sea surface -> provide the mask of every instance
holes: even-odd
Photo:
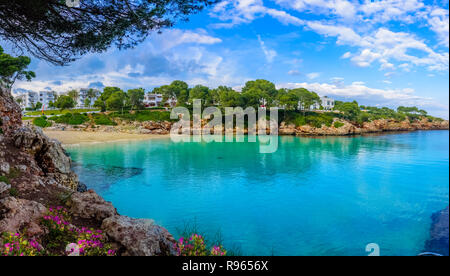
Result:
[[[68,150],[75,163],[74,168],[82,181],[116,206],[120,214],[141,218],[150,218],[170,231],[177,239],[184,229],[193,227],[211,239],[221,239],[226,247],[242,255],[367,255],[366,246],[371,243],[377,243],[381,255],[415,255],[421,252],[429,235],[432,213],[445,208],[449,203],[449,131],[420,131],[416,132],[367,136],[314,138],[292,137],[279,137],[279,149],[273,154],[260,154],[258,143],[174,143],[168,138],[140,141],[70,146]]]

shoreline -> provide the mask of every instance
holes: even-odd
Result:
[[[170,137],[169,135],[149,134],[134,134],[115,132],[94,132],[72,131],[48,131],[44,130],[44,134],[50,138],[58,140],[64,146],[71,146],[85,144],[112,143],[116,142],[139,141],[157,139],[161,139]]]
[[[63,146],[75,146],[79,145],[111,143],[134,141],[140,141],[171,138],[169,134],[137,134],[117,132],[94,132],[74,131],[70,130],[64,131],[49,131],[43,130],[44,134],[48,136],[49,138],[58,140]],[[305,134],[297,135],[279,134],[278,136],[294,137],[315,138],[340,137],[375,136],[379,136],[392,134],[409,133],[419,131],[435,131],[439,130],[444,131],[449,129],[435,129],[425,130],[418,129],[414,130],[397,130],[369,132],[355,134],[337,135],[321,135]]]

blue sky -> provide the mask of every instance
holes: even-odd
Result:
[[[66,67],[56,67],[34,59],[32,66],[38,77],[31,83],[19,82],[17,88],[37,90],[50,89],[63,92],[72,88],[111,86],[118,86],[125,89],[137,87],[151,88],[165,84],[177,79],[183,80],[192,85],[201,84],[213,87],[224,85],[240,88],[246,81],[259,78],[269,79],[279,87],[303,87],[340,100],[356,100],[361,104],[395,107],[399,105],[417,105],[434,115],[449,118],[449,20],[448,1],[392,0],[355,1],[349,0],[231,0],[224,1],[193,16],[189,22],[182,22],[160,34],[153,34],[143,43],[134,49],[122,51],[112,48],[104,54],[90,54]]]

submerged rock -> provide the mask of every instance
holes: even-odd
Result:
[[[135,219],[124,216],[119,216],[117,215],[104,220],[102,224],[102,228],[111,239],[125,247],[125,251],[124,255],[137,256],[159,256],[164,255],[166,256],[175,254],[173,247],[175,241],[172,235],[164,228],[155,224],[152,220],[140,219]]]
[[[432,224],[430,232],[430,239],[426,241],[425,248],[425,252],[430,252],[437,253],[442,255],[449,256],[449,208],[447,205],[447,208],[441,211],[437,212],[432,215]]]

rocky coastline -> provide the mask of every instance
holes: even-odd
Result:
[[[85,186],[79,182],[77,175],[71,171],[71,160],[59,142],[51,139],[44,135],[41,129],[33,126],[27,127],[22,125],[21,110],[8,93],[0,91],[0,116],[1,120],[0,149],[0,233],[6,232],[11,233],[25,232],[28,237],[38,240],[47,235],[49,230],[44,227],[40,222],[49,206],[64,205],[74,219],[73,224],[78,227],[93,226],[102,230],[119,255],[143,256],[174,255],[173,245],[175,241],[172,235],[164,228],[156,224],[151,220],[135,219],[120,215],[111,203],[106,201],[92,190],[86,191]]]
[[[308,125],[298,126],[284,122],[279,125],[278,132],[279,135],[299,136],[339,136],[356,135],[374,133],[402,131],[433,130],[449,130],[449,120],[430,121],[427,117],[420,120],[411,122],[410,120],[399,121],[388,119],[375,120],[370,122],[366,122],[360,125],[341,119],[335,119],[334,122],[338,122],[342,125],[336,128],[333,123],[331,126],[323,125],[319,128]],[[46,131],[74,131],[97,132],[118,133],[139,134],[165,135],[169,134],[173,123],[167,121],[159,122],[148,121],[142,122],[131,122],[124,120],[116,119],[117,126],[92,125],[85,124],[74,126],[63,124],[55,124],[51,127],[45,128]],[[30,126],[33,124],[29,121],[25,123]],[[245,134],[249,131],[245,128],[244,132]],[[266,133],[270,133],[269,128]]]

